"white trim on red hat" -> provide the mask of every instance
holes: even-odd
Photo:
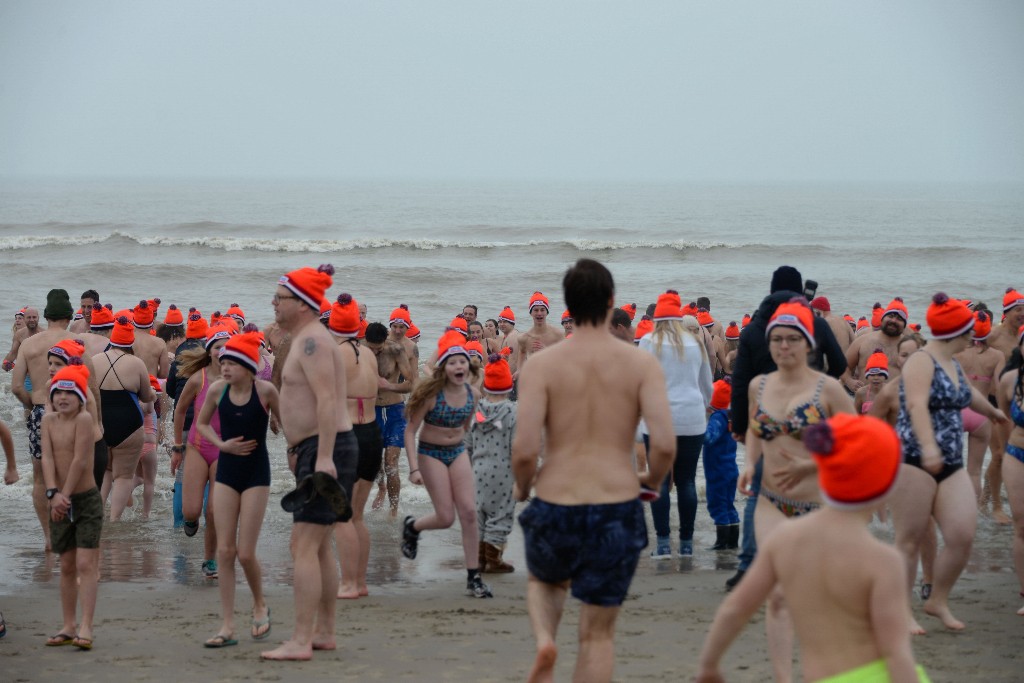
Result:
[[[258,370],[258,361],[253,361],[251,357],[239,350],[223,347],[220,352],[219,356],[220,360],[228,359],[237,362],[245,367],[255,374]]]
[[[766,339],[774,327],[783,326],[794,328],[801,332],[804,335],[812,349],[816,348],[816,342],[814,337],[813,330],[808,331],[797,316],[789,313],[784,313],[777,315],[770,320],[766,328]]]
[[[320,307],[320,301],[315,301],[307,294],[300,289],[297,285],[293,284],[287,274],[280,276],[278,284],[289,290],[305,303],[319,313]]]
[[[970,330],[973,330],[975,323],[975,318],[972,316],[964,325],[952,332],[948,332],[943,334],[938,334],[931,330],[932,337],[937,340],[945,340],[958,337]]]
[[[84,405],[86,402],[86,397],[74,380],[68,379],[60,379],[52,382],[50,387],[49,394],[52,401],[53,392],[60,390],[73,392],[78,396]]]

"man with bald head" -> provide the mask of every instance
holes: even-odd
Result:
[[[39,313],[37,308],[31,307],[26,307],[23,312],[25,323],[24,327],[18,329],[14,335],[11,348],[3,362],[3,369],[9,372],[13,367],[13,363],[24,340],[39,333],[41,331],[38,326],[39,318]]]

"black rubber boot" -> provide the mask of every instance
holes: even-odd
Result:
[[[729,579],[725,583],[727,592],[731,591],[742,579],[744,575],[746,570],[742,569],[738,569],[735,575]]]
[[[740,524],[734,524],[729,526],[728,524],[727,549],[734,550],[739,549],[740,533]]]
[[[728,549],[729,526],[725,525],[716,525],[716,543],[709,549],[715,551]]]

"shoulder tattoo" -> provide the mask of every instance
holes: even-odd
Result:
[[[313,355],[316,350],[316,341],[312,337],[305,339],[304,349],[304,353],[309,356]]]

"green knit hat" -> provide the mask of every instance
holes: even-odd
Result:
[[[63,289],[51,289],[47,295],[47,304],[44,310],[44,318],[47,320],[70,320],[73,314],[73,310],[68,293]]]

